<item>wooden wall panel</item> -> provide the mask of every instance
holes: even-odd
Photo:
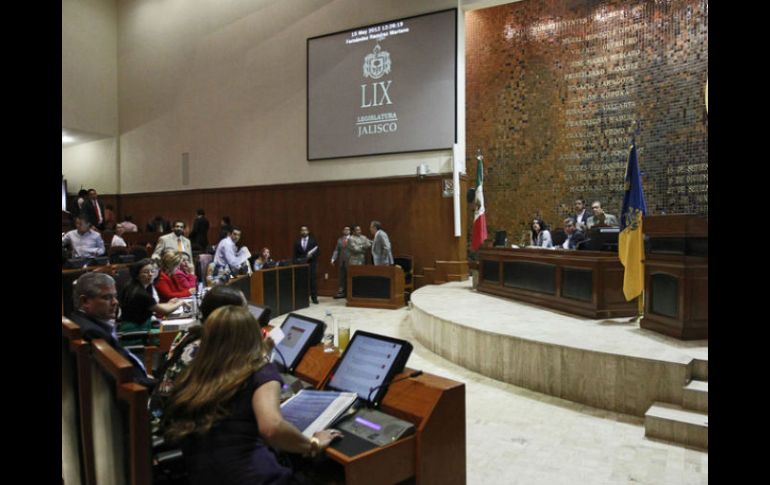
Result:
[[[414,263],[414,274],[422,274],[422,267],[433,266],[434,260],[467,260],[467,205],[464,195],[468,185],[465,177],[461,179],[462,237],[454,238],[452,198],[442,196],[443,179],[452,177],[448,175],[419,178],[413,177],[398,177],[379,179],[325,182],[157,193],[119,195],[119,219],[126,214],[132,214],[136,224],[142,227],[157,214],[171,220],[179,218],[185,221],[189,230],[197,208],[204,208],[211,225],[209,239],[212,244],[216,242],[221,216],[229,215],[233,223],[241,227],[244,242],[254,254],[265,246],[269,247],[275,259],[288,259],[292,257],[292,245],[298,237],[300,225],[307,224],[320,246],[319,273],[319,292],[324,295],[332,295],[337,289],[337,269],[330,264],[331,253],[344,225],[359,223],[369,238],[368,226],[371,219],[381,221],[392,242],[394,255],[412,255]]]

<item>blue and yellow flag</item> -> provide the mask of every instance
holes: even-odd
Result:
[[[644,288],[644,256],[643,217],[646,213],[646,207],[640,175],[636,146],[632,143],[624,180],[625,189],[620,223],[621,231],[619,235],[619,259],[625,268],[623,290],[625,298],[629,301],[639,296]]]

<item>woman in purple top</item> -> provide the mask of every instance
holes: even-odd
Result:
[[[205,322],[199,352],[188,369],[177,380],[164,417],[164,429],[166,438],[171,441],[181,441],[191,485],[266,484],[296,483],[302,481],[291,469],[280,464],[271,447],[282,451],[313,456],[325,449],[333,439],[342,435],[336,430],[317,431],[310,440],[282,417],[279,405],[281,378],[273,364],[267,363],[267,348],[263,342],[258,322],[247,309],[239,306],[224,306],[214,311]]]

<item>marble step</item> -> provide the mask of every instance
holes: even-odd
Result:
[[[708,413],[708,382],[696,380],[693,380],[683,388],[683,402],[682,404],[684,409]]]
[[[659,439],[698,448],[708,449],[708,415],[700,412],[685,410],[680,406],[666,403],[656,402],[645,412],[645,437]]]
[[[692,364],[692,379],[696,379],[702,381],[708,381],[708,360],[693,359]]]

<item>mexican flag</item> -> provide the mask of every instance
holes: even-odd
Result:
[[[476,207],[472,232],[471,248],[474,252],[481,246],[488,236],[486,221],[484,201],[483,190],[483,155],[477,154],[477,167],[476,184],[475,197]]]

